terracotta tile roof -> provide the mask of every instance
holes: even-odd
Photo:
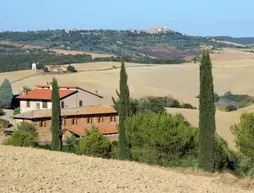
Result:
[[[21,95],[15,98],[20,99],[28,99],[45,100],[51,100],[51,91],[53,90],[45,89],[34,89],[30,91],[25,95]],[[59,94],[60,98],[62,98],[72,94],[78,91],[72,90],[59,90]]]
[[[116,110],[113,107],[109,106],[100,105],[96,106],[87,106],[78,108],[62,109],[61,110],[61,116],[64,117],[79,115],[87,115],[106,114],[117,114]],[[46,109],[42,110],[36,110],[25,112],[20,114],[14,115],[14,118],[19,119],[29,119],[42,118],[46,118],[51,117],[51,114],[52,110],[50,109]]]
[[[101,125],[97,127],[96,127],[103,135],[114,134],[118,133],[118,130],[116,125],[114,124],[115,125],[109,124],[103,124],[105,125]],[[75,127],[67,129],[72,133],[74,133],[80,136],[84,136],[86,130],[90,131],[93,128],[91,127]]]

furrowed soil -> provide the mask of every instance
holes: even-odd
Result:
[[[181,169],[171,169],[152,166],[126,161],[109,160],[84,156],[38,149],[4,146],[0,146],[0,192],[7,193],[20,192],[24,192],[28,193],[33,192],[70,192],[74,193],[79,192],[108,192],[112,193],[117,192],[142,192],[147,193],[147,192],[190,193],[228,193],[250,193],[254,191],[251,187],[254,181],[240,181],[234,177],[228,174],[218,174],[210,175],[199,172],[190,171]]]

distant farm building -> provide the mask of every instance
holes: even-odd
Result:
[[[32,66],[32,70],[37,70],[36,63],[33,63]]]

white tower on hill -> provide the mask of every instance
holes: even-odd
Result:
[[[33,63],[32,66],[32,70],[37,70],[36,63]]]

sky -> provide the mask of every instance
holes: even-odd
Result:
[[[202,36],[222,36],[226,35],[236,37],[254,37],[254,13],[253,9],[254,5],[254,0],[173,0],[0,0],[0,31],[17,31],[57,29],[68,29],[77,28],[81,26],[85,29],[148,29],[154,27],[164,27],[165,25],[170,29],[180,32],[184,34]]]

